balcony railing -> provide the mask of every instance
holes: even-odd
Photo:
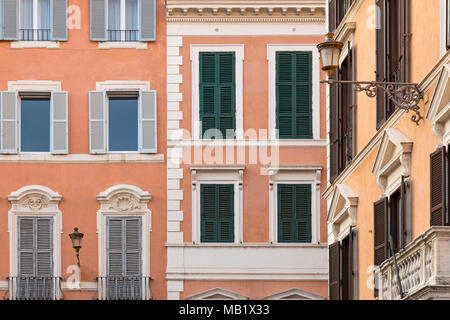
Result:
[[[108,34],[108,41],[139,41],[139,30],[107,30]]]
[[[61,277],[27,277],[15,276],[13,277],[8,277],[8,288],[3,297],[4,299],[15,300],[57,300],[63,298],[63,294],[61,288]]]
[[[152,300],[152,295],[150,285],[151,277],[145,276],[108,276],[104,277],[97,277],[98,286],[97,299],[102,300]]]
[[[397,270],[394,264],[392,257],[381,264],[377,271],[377,275],[379,280],[379,299],[384,300],[398,300],[403,299],[407,300],[418,299],[437,299],[445,297],[450,298],[450,227],[432,227],[403,249],[396,255],[398,270],[403,296],[403,298],[400,293],[400,287],[397,281]]]
[[[49,41],[51,38],[51,29],[19,29],[20,33],[20,40],[25,41]]]

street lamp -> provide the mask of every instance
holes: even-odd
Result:
[[[326,41],[317,45],[322,66],[322,70],[326,72],[329,80],[322,80],[321,83],[326,83],[331,85],[336,84],[341,84],[354,85],[354,90],[357,92],[365,91],[367,96],[371,98],[376,97],[380,89],[384,91],[395,106],[400,109],[406,110],[406,112],[412,111],[416,113],[410,119],[418,125],[423,118],[419,111],[419,103],[423,98],[423,96],[419,89],[417,84],[413,83],[397,82],[358,81],[335,80],[331,79],[335,71],[339,66],[339,60],[343,47],[343,43],[333,39],[334,35],[335,34],[329,33],[326,36]]]
[[[73,233],[69,234],[69,236],[72,241],[73,248],[74,248],[76,252],[77,262],[78,267],[80,267],[79,252],[79,251],[82,246],[82,241],[84,234],[79,232],[77,227],[75,227]]]

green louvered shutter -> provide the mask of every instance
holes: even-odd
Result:
[[[233,134],[230,138],[234,138],[236,105],[235,100],[235,54],[232,52],[201,52],[200,56],[200,119],[202,123],[202,137],[208,129],[218,129],[225,139],[228,130],[232,130]]]
[[[276,57],[276,77],[277,127],[280,139],[312,139],[312,52],[277,52]]]
[[[311,242],[311,185],[295,184],[278,184],[278,242],[309,243]]]
[[[201,242],[234,242],[234,185],[201,184]]]

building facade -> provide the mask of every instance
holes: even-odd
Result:
[[[320,69],[316,45],[324,38],[326,1],[207,1],[167,0],[167,196],[167,298],[172,299],[325,299],[327,295],[327,263],[326,202],[320,197],[326,188],[326,138],[325,87],[318,84],[326,76]]]
[[[450,295],[449,279],[450,275],[450,233],[448,207],[449,191],[448,162],[450,95],[449,81],[449,0],[420,1],[412,0],[364,0],[340,1],[330,0],[328,4],[328,29],[336,39],[344,44],[338,69],[333,75],[333,80],[395,82],[391,89],[398,90],[391,96],[380,86],[367,94],[354,85],[342,84],[327,84],[328,186],[323,195],[328,205],[329,279],[329,299],[448,299]],[[407,112],[401,108],[407,100],[408,84],[418,89],[420,102],[418,112],[411,110]]]
[[[0,256],[0,292],[6,299],[165,299],[167,295],[165,275],[166,203],[166,167],[165,163],[166,137],[165,9],[163,0],[1,0],[0,4],[1,38],[0,81],[1,99],[0,212]],[[81,277],[77,272],[77,260],[69,236],[77,226],[84,236],[80,253]]]

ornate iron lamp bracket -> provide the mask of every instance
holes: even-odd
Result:
[[[394,82],[360,82],[356,81],[334,80],[322,80],[321,83],[336,84],[345,84],[354,85],[354,90],[357,92],[361,92],[365,91],[368,97],[373,98],[377,96],[379,89],[383,90],[387,95],[390,100],[394,104],[396,108],[406,110],[406,112],[412,111],[416,114],[411,115],[411,121],[419,125],[420,120],[424,119],[419,110],[419,103],[423,98],[423,96],[419,89],[417,84]]]

